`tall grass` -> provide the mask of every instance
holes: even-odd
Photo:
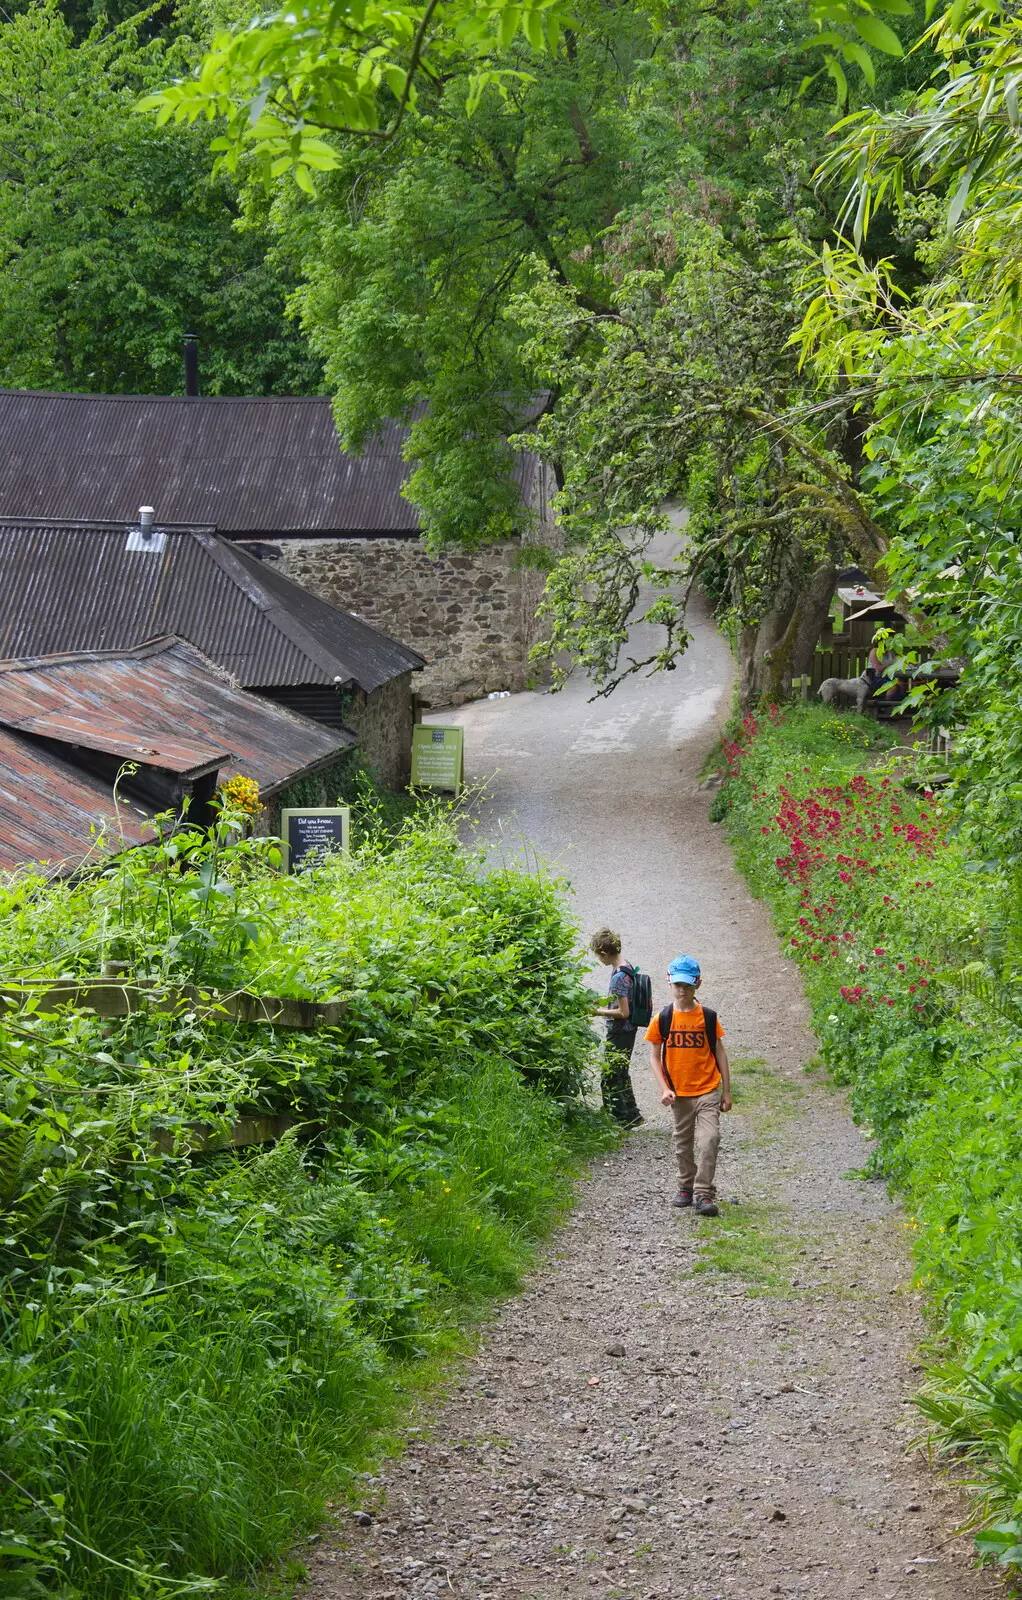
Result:
[[[324,1494],[342,1489],[381,1445],[413,1363],[448,1347],[452,1325],[515,1285],[539,1238],[566,1204],[579,1159],[611,1137],[576,1097],[591,1045],[583,970],[555,885],[539,875],[486,875],[435,817],[301,880],[280,880],[261,851],[220,845],[215,867],[227,912],[203,913],[209,852],[186,867],[140,853],[108,877],[53,891],[62,916],[80,920],[70,970],[113,945],[144,971],[171,971],[187,929],[204,928],[203,959],[238,981],[348,999],[340,1027],[327,1033],[285,1034],[157,1013],[106,1026],[90,1018],[0,1018],[0,1556],[0,1595],[86,1600],[162,1600],[242,1585],[320,1515]],[[303,1125],[264,1150],[196,1156],[189,1129],[229,1121],[244,1108],[288,1112]],[[43,884],[18,889],[39,904],[39,966],[60,966],[59,938]],[[33,959],[28,913],[11,919],[11,950],[27,970]],[[238,938],[239,899],[260,925],[258,939]]]
[[[904,1199],[906,1228],[931,1313],[931,1367],[918,1404],[932,1425],[934,1454],[976,1492],[977,1550],[1017,1576],[1022,1573],[1022,1004],[1022,873],[971,854],[955,799],[925,792],[925,764],[905,786],[897,756],[884,757],[885,734],[864,719],[798,706],[786,714],[749,718],[726,744],[730,773],[719,804],[749,882],[767,899],[789,952],[801,965],[824,1061],[838,1081],[850,1085],[853,1111],[872,1139],[870,1171],[885,1177]]]

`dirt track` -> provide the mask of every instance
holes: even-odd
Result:
[[[504,1306],[449,1395],[424,1411],[406,1454],[365,1485],[366,1527],[348,1516],[310,1552],[307,1595],[319,1600],[417,1600],[454,1595],[469,1600],[575,1600],[630,1595],[652,1600],[758,1600],[769,1597],[971,1600],[1004,1593],[994,1576],[974,1572],[967,1542],[953,1536],[963,1506],[905,1446],[915,1429],[913,1352],[922,1330],[911,1288],[903,1221],[879,1185],[848,1176],[866,1157],[840,1095],[802,1070],[814,1051],[796,971],[780,954],[764,908],[749,898],[697,786],[698,770],[730,692],[730,659],[704,617],[688,659],[675,675],[633,682],[593,707],[579,685],[559,696],[523,695],[462,709],[470,776],[494,779],[482,823],[497,847],[518,855],[526,837],[572,879],[581,924],[620,926],[628,954],[650,970],[662,1004],[667,960],[683,949],[702,960],[707,998],[719,1011],[737,1067],[737,1113],[725,1123],[719,1224],[673,1213],[669,1133],[639,1049],[632,1069],[648,1125],[595,1167],[574,1214],[521,1294]]]

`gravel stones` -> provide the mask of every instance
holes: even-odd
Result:
[[[650,1193],[663,1173],[664,1126],[633,1136],[582,1185],[569,1254],[555,1238],[549,1257],[488,1330],[457,1391],[416,1418],[421,1432],[367,1486],[378,1515],[302,1553],[310,1573],[306,1600],[568,1600],[763,1600],[774,1594],[805,1600],[986,1600],[1004,1592],[995,1575],[974,1571],[968,1541],[954,1536],[964,1508],[917,1456],[906,1457],[896,1424],[915,1380],[909,1366],[921,1331],[914,1296],[886,1292],[908,1274],[900,1222],[880,1186],[854,1184],[841,1175],[864,1160],[859,1138],[833,1090],[806,1085],[798,1116],[767,1136],[750,1115],[730,1120],[722,1178],[743,1200],[770,1201],[772,1227],[806,1230],[805,1290],[781,1284],[772,1294],[730,1273],[696,1272],[705,1235],[685,1216],[651,1227]],[[623,1280],[614,1267],[623,1229],[629,1229],[637,1276]],[[592,1331],[608,1321],[622,1328],[615,1357]],[[861,1326],[870,1330],[870,1361],[858,1362]],[[832,1261],[820,1272],[812,1254],[825,1251]]]
[[[366,1527],[345,1524],[303,1555],[313,1600],[763,1600],[774,1594],[798,1600],[990,1600],[1005,1593],[994,1573],[974,1571],[969,1541],[955,1536],[965,1507],[918,1455],[908,1455],[898,1425],[917,1380],[911,1369],[922,1330],[900,1218],[880,1185],[844,1179],[868,1154],[840,1096],[801,1073],[814,1048],[797,972],[781,955],[766,912],[736,876],[721,830],[707,820],[709,796],[695,794],[715,708],[727,704],[729,657],[694,601],[695,645],[673,674],[627,680],[609,701],[590,706],[585,682],[552,697],[528,694],[464,712],[469,782],[496,773],[488,812],[506,837],[519,830],[572,879],[584,925],[622,925],[633,957],[656,974],[681,947],[698,954],[733,1057],[765,1056],[792,1114],[758,1118],[748,1102],[723,1121],[722,1188],[722,1218],[710,1226],[668,1207],[675,1186],[668,1125],[637,1051],[633,1077],[647,1125],[594,1165],[579,1187],[576,1213],[551,1241],[548,1257],[485,1332],[455,1391],[414,1418],[421,1430],[365,1489],[380,1517]],[[771,1271],[704,1271],[733,1214],[763,1246]],[[661,646],[654,630],[632,642],[637,660]],[[665,547],[651,558],[666,566],[675,552]]]

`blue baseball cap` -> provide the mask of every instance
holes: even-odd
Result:
[[[701,977],[700,967],[697,961],[686,955],[681,955],[670,963],[668,974],[669,981],[673,983],[695,984]]]

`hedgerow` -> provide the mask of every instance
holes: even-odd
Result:
[[[723,747],[727,778],[715,801],[748,882],[769,903],[789,953],[801,965],[823,1061],[839,1083],[850,1085],[853,1111],[873,1140],[869,1171],[886,1177],[903,1198],[920,1281],[934,1318],[931,1364],[919,1404],[932,1425],[935,1447],[977,1494],[979,1552],[1009,1568],[1022,1567],[1022,1007],[1018,999],[1022,962],[1022,904],[1013,878],[970,855],[959,831],[955,803],[902,780],[904,752],[890,751],[891,736],[866,719],[800,705],[748,717],[731,728]]]
[[[321,1514],[325,1494],[341,1491],[372,1456],[422,1357],[449,1350],[465,1318],[516,1283],[536,1239],[566,1202],[580,1156],[609,1137],[578,1097],[593,1041],[581,961],[556,883],[541,873],[488,872],[441,813],[424,815],[298,878],[279,875],[274,842],[237,838],[228,817],[210,833],[179,834],[115,859],[73,884],[23,878],[0,891],[0,950],[6,977],[93,977],[112,962],[126,979],[209,993],[228,988],[346,1002],[338,1026],[304,1033],[210,1019],[198,1004],[105,1022],[85,1010],[43,1016],[30,1006],[0,1016],[0,1591],[73,1600],[161,1600],[240,1585]],[[265,1113],[292,1123],[274,1145],[235,1151],[227,1138],[239,1118]]]

